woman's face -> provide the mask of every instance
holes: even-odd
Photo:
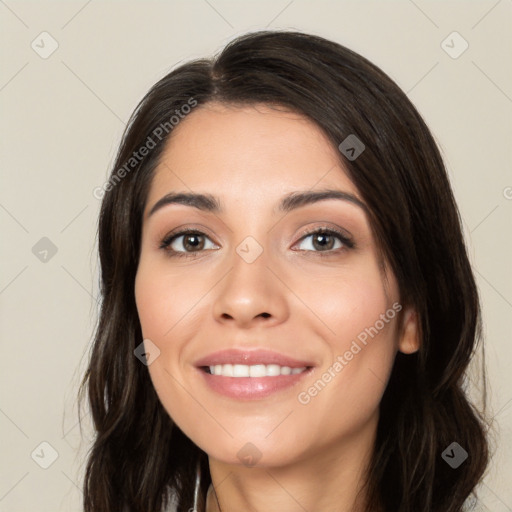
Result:
[[[389,271],[386,284],[379,269],[377,250],[360,194],[345,173],[338,153],[314,123],[294,113],[279,112],[263,106],[236,108],[213,103],[195,109],[173,130],[152,182],[145,208],[140,259],[135,286],[136,301],[149,362],[148,370],[161,403],[181,430],[211,457],[226,463],[271,466],[288,464],[321,453],[329,454],[359,440],[371,441],[378,419],[378,406],[386,386],[397,349],[408,353],[417,349],[415,316],[404,309],[404,332],[399,338],[398,313],[402,307],[395,278]],[[176,201],[158,202],[168,194],[206,195],[207,199],[177,196]],[[323,198],[314,195],[328,190],[342,193],[346,196]],[[177,234],[185,229],[195,232],[189,235]],[[211,365],[215,374],[206,373]]]

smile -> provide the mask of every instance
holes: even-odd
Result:
[[[308,358],[300,359],[273,350],[260,348],[251,350],[236,348],[230,348],[211,353],[197,360],[193,363],[198,373],[196,373],[209,390],[229,398],[242,401],[263,399],[274,394],[278,395],[299,385],[299,383],[313,372],[317,364]]]
[[[307,367],[292,368],[288,366],[283,366],[276,364],[258,364],[254,365],[234,364],[218,364],[203,368],[212,375],[227,377],[233,377],[237,378],[244,377],[250,377],[254,378],[261,377],[276,377],[282,375],[292,375],[299,374],[306,371]]]

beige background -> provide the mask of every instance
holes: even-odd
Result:
[[[512,175],[511,171],[512,97],[512,1],[314,1],[288,0],[257,1],[200,0],[164,2],[104,2],[100,1],[30,2],[0,0],[2,45],[0,86],[2,166],[0,217],[2,232],[2,263],[0,281],[2,362],[0,376],[0,418],[1,448],[0,511],[81,511],[81,477],[91,432],[86,422],[82,443],[77,423],[76,388],[84,370],[97,310],[98,278],[95,233],[99,202],[91,192],[105,180],[124,126],[135,105],[151,85],[180,61],[211,54],[239,33],[264,28],[295,28],[333,39],[361,53],[386,71],[409,95],[433,131],[445,157],[465,226],[465,232],[483,303],[491,412],[497,424],[498,450],[482,489],[483,511],[501,512],[512,511],[512,328],[512,239]],[[449,55],[441,44],[455,30],[470,46],[457,59]],[[51,240],[58,252],[37,255],[48,241],[39,242],[44,236]],[[447,39],[452,55],[463,47],[463,39]],[[47,59],[39,55],[50,50],[52,42],[47,31],[59,46]]]

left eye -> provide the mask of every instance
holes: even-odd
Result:
[[[302,247],[298,246],[302,250],[312,250],[316,252],[324,252],[342,248],[344,246],[351,249],[352,243],[348,238],[336,232],[329,230],[319,230],[308,234],[301,239],[301,243]]]

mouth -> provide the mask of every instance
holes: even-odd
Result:
[[[208,389],[229,398],[240,400],[249,400],[262,399],[294,387],[314,370],[315,366],[312,362],[305,360],[300,360],[272,351],[259,349],[250,351],[234,349],[229,349],[211,354],[197,361],[195,365]]]

